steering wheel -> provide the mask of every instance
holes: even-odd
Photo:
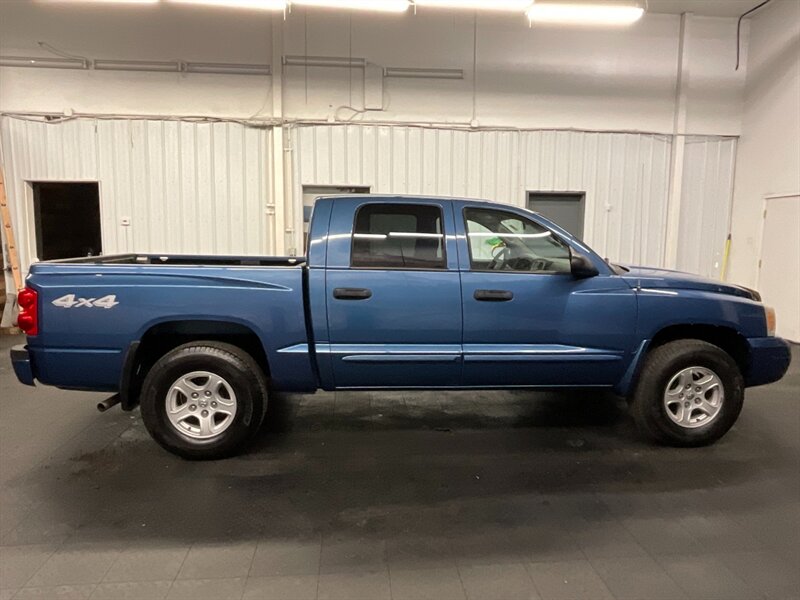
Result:
[[[493,259],[489,266],[489,270],[509,270],[523,272],[535,272],[550,271],[553,265],[553,261],[547,259],[531,256],[525,256],[511,257],[512,252],[510,248],[506,246],[499,246],[500,250],[495,254],[493,249]]]
[[[524,261],[525,266],[517,265],[517,270],[535,271],[537,272],[550,271],[553,265],[553,261],[543,258],[521,257],[517,260]]]
[[[509,261],[511,253],[511,249],[504,244],[500,244],[492,249],[492,260],[489,265],[489,270],[502,270],[506,268],[506,263]],[[499,249],[499,252],[494,252]]]
[[[550,271],[553,265],[553,261],[547,259],[528,256],[519,256],[521,257],[512,258],[506,261],[504,267],[508,268],[515,271],[534,272],[541,272]]]

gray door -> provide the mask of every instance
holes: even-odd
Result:
[[[552,193],[529,192],[528,201],[528,208],[553,221],[579,239],[583,239],[584,227],[585,193],[581,192],[559,193]]]

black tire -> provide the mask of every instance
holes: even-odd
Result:
[[[209,460],[225,458],[237,454],[257,433],[265,417],[267,406],[267,380],[261,368],[251,356],[236,346],[212,341],[200,341],[182,345],[165,354],[149,371],[143,383],[140,398],[141,412],[144,424],[155,441],[168,451],[185,459],[198,460]],[[170,421],[167,415],[167,395],[171,386],[182,376],[197,371],[207,371],[220,375],[229,384],[236,396],[236,412],[226,429],[210,439],[195,439],[179,431]]]
[[[744,380],[736,363],[728,353],[716,346],[700,340],[686,339],[667,343],[654,349],[648,353],[632,398],[631,411],[639,431],[650,440],[665,445],[680,447],[694,447],[708,445],[718,440],[732,427],[741,412],[744,396]],[[706,424],[691,428],[679,425],[670,418],[664,403],[664,395],[671,380],[679,372],[690,367],[701,367],[713,371],[721,381],[724,399],[717,415]]]

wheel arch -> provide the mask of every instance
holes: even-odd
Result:
[[[265,376],[269,379],[270,373],[268,357],[262,340],[250,326],[238,322],[215,319],[176,319],[161,321],[151,325],[145,330],[137,341],[131,343],[126,353],[120,383],[121,406],[123,410],[131,410],[138,405],[141,386],[147,374],[158,359],[180,345],[201,340],[227,343],[237,347],[249,354],[261,368]]]
[[[683,339],[697,339],[715,345],[731,356],[743,375],[747,370],[749,358],[749,346],[745,337],[732,327],[701,324],[680,324],[665,327],[658,331],[653,337],[648,347],[648,352],[658,347],[670,342]]]
[[[649,353],[661,346],[672,341],[693,339],[704,341],[720,348],[732,357],[743,376],[748,372],[749,364],[749,346],[746,338],[733,327],[704,324],[670,324],[657,331],[648,341],[644,342],[637,352],[627,372],[615,390],[623,396],[629,395],[635,388],[641,368]]]

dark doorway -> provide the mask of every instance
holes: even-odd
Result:
[[[32,182],[33,193],[37,254],[38,260],[49,260],[102,254],[100,216],[99,191],[97,183]]]
[[[557,224],[579,239],[583,239],[584,229],[585,199],[585,192],[529,192],[528,201],[528,208],[543,215]]]

